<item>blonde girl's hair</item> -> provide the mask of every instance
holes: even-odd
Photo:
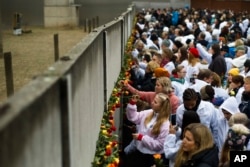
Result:
[[[172,91],[173,93],[172,83],[171,85],[171,80],[167,77],[161,77],[157,78],[157,80],[159,83],[163,88],[163,92],[161,93],[170,94]]]
[[[179,167],[193,157],[193,156],[206,149],[212,148],[214,146],[214,142],[212,134],[209,128],[204,125],[200,123],[190,123],[184,130],[184,135],[186,131],[192,132],[191,133],[195,141],[197,148],[195,151],[191,152],[187,152],[183,151],[182,146],[180,148],[176,156],[175,167]]]
[[[157,95],[156,93],[156,98],[160,99],[161,104],[161,108],[159,112],[158,110],[158,115],[156,120],[156,124],[153,127],[151,133],[156,136],[158,136],[160,133],[161,127],[164,122],[169,119],[170,114],[172,110],[171,109],[170,101],[168,96],[166,94],[162,93],[158,93]],[[154,115],[154,111],[148,115],[145,120],[144,124],[145,126],[150,122]]]

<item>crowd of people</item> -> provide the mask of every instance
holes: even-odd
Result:
[[[230,151],[235,150],[241,151],[250,150],[250,50],[250,14],[246,12],[236,12],[228,10],[191,9],[187,8],[173,9],[155,9],[142,9],[137,15],[135,28],[132,34],[136,40],[134,42],[134,50],[130,53],[134,64],[130,71],[131,75],[130,82],[122,82],[125,89],[131,93],[132,97],[127,104],[126,117],[133,127],[123,135],[131,135],[131,142],[124,146],[125,157],[122,165],[129,167],[155,167],[156,163],[153,155],[160,153],[165,166],[176,167],[226,167],[230,165]]]

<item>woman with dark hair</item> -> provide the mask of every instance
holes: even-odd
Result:
[[[244,91],[244,86],[243,88],[244,82],[244,77],[240,75],[237,75],[232,77],[232,81],[229,86],[228,91],[229,96],[234,96],[236,99],[238,103],[239,104],[240,104],[243,91]]]
[[[244,69],[241,74],[242,76],[247,77],[245,76],[250,76],[250,59],[247,59],[244,64]]]
[[[219,35],[219,37],[224,37],[226,41],[226,43],[228,43],[229,35],[229,28],[227,26],[223,26],[225,27],[222,27],[221,32]]]
[[[203,87],[202,87],[200,91],[201,99],[205,101],[211,102],[211,104],[214,98],[215,92],[212,86],[211,85],[207,85]]]
[[[185,69],[188,65],[188,52],[186,47],[184,46],[183,46],[178,50],[178,54],[176,55],[178,55],[177,60],[178,65],[181,65],[185,67]]]
[[[239,108],[241,112],[246,114],[250,120],[250,76],[247,76],[244,80],[244,89],[245,89],[243,93],[242,92],[242,96],[241,103],[239,104]]]
[[[212,71],[218,74],[219,76],[224,77],[226,73],[227,69],[226,63],[224,57],[220,55],[220,45],[218,44],[213,44],[211,48],[212,58],[212,59],[211,63],[210,63],[208,68]]]

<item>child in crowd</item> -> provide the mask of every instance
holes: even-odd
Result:
[[[151,104],[151,109],[138,112],[137,111],[136,103],[138,99],[137,95],[132,96],[132,98],[127,106],[126,113],[128,119],[137,125],[137,133],[132,134],[133,138],[135,142],[136,150],[130,154],[128,154],[127,165],[128,167],[132,166],[136,166],[151,167],[154,163],[153,155],[158,153],[163,155],[163,146],[165,139],[169,132],[169,128],[170,124],[169,118],[171,113],[171,107],[169,98],[166,94],[158,93],[155,97]]]

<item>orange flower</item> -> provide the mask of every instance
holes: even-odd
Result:
[[[112,164],[108,164],[108,167],[116,167],[115,164],[111,163]]]
[[[153,155],[155,159],[160,159],[161,158],[161,154],[155,154]]]

